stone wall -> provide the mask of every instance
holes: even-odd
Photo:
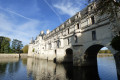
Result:
[[[0,58],[19,58],[19,54],[0,54]]]
[[[27,54],[20,54],[21,59],[22,58],[25,58],[29,55]]]
[[[19,58],[19,54],[0,54],[0,58]],[[28,54],[20,54],[21,57],[27,57]]]

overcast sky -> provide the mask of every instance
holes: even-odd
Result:
[[[84,8],[87,1],[83,0],[0,0],[0,36],[4,36],[8,37],[12,39],[18,39],[22,41],[24,45],[29,43],[31,38],[34,37],[34,38],[39,34],[41,30],[44,30],[46,32],[47,29],[53,30],[65,21],[74,15],[82,9]]]

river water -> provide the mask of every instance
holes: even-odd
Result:
[[[80,67],[73,67],[72,64],[56,64],[51,61],[41,60],[36,59],[32,58],[16,59],[18,58],[12,59],[0,59],[0,80],[117,80],[117,73],[114,58],[112,57],[99,57],[98,59],[97,57],[98,63],[98,67]]]

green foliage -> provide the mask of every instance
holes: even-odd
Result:
[[[120,51],[120,36],[117,36],[113,38],[110,45],[115,49],[115,50]]]
[[[35,52],[35,49],[33,49],[32,52]]]
[[[23,52],[24,53],[28,53],[28,45],[25,45],[23,49],[22,48]]]
[[[21,53],[23,51],[21,50],[23,46],[22,41],[16,40],[18,39],[13,39],[12,44],[12,52],[17,53]]]
[[[0,53],[9,53],[10,45],[10,43],[11,39],[7,37],[0,36]]]
[[[1,36],[0,37],[0,53],[21,53],[23,51],[21,50],[23,45],[22,46],[22,41],[16,40],[18,39],[13,39],[12,44],[12,48],[10,47],[10,43],[11,39],[7,37]]]
[[[116,0],[88,0],[88,3],[90,3],[94,1],[97,1],[97,7],[96,5],[97,9],[96,7],[95,11],[100,13],[101,15],[105,13],[106,14],[107,13],[111,15],[111,19],[114,19],[115,16],[118,11],[118,9],[120,6],[120,1]],[[114,6],[114,7],[113,8],[113,6]]]
[[[100,50],[99,53],[111,53],[111,51],[109,50]]]

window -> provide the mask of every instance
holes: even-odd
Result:
[[[75,36],[75,43],[79,42],[78,41],[77,36]]]
[[[55,49],[55,55],[57,51]]]
[[[92,31],[92,40],[96,40],[96,31]]]
[[[61,41],[59,41],[59,46],[61,46]]]
[[[92,16],[91,19],[92,24],[94,24],[95,23],[94,16]]]
[[[69,33],[69,27],[68,29],[68,35]]]
[[[59,39],[57,42],[57,46],[59,49]]]
[[[68,46],[69,44],[69,37],[68,39]]]
[[[49,43],[49,49],[51,49],[52,45],[51,47],[51,43]]]
[[[118,17],[117,11],[115,14],[116,14],[116,17]]]
[[[79,29],[79,24],[77,24],[77,29]]]

